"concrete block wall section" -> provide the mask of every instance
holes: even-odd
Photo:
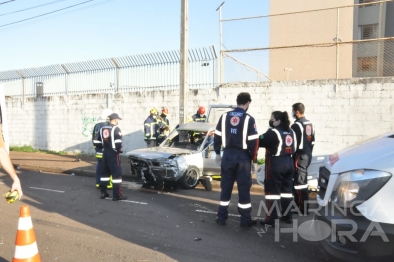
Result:
[[[238,83],[229,83],[215,89],[208,89],[190,90],[189,96],[188,115],[193,115],[199,106],[208,107],[209,104],[235,104],[237,94],[241,92],[250,92],[253,101],[248,112],[256,119],[258,133],[264,133],[268,127],[268,120],[273,110],[287,111],[291,117],[291,105],[298,101],[306,105],[306,117],[314,122],[316,130],[316,144],[314,154],[327,154],[332,153],[356,142],[394,129],[394,106],[392,102],[394,94],[394,80],[390,78],[378,79],[349,79],[337,81],[333,80],[284,82]],[[178,122],[179,114],[179,90],[165,90],[161,91],[148,91],[111,94],[95,94],[26,98],[24,102],[19,98],[6,97],[6,101],[10,130],[10,144],[15,146],[30,145],[37,149],[94,153],[90,138],[91,131],[103,108],[108,104],[109,108],[120,115],[124,119],[119,123],[123,134],[124,152],[146,146],[143,140],[143,123],[152,107],[156,107],[160,111],[163,106],[169,109],[169,118],[171,127],[175,127]],[[260,150],[258,158],[264,157],[264,150]]]

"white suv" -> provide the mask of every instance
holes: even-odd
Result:
[[[319,169],[318,184],[319,192],[317,198],[319,206],[314,218],[315,231],[321,236],[321,244],[327,252],[339,258],[351,261],[359,261],[365,259],[369,261],[394,261],[394,182],[392,178],[394,171],[394,131],[392,131],[342,150],[325,158],[323,167]]]

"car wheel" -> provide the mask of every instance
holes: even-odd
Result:
[[[192,189],[196,187],[198,183],[199,179],[199,175],[200,173],[198,168],[194,166],[189,166],[188,168],[180,180],[180,182],[183,188],[188,189]]]

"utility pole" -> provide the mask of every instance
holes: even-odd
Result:
[[[223,3],[215,10],[218,11],[219,9],[219,22],[220,40],[220,84],[222,85],[224,81],[224,58],[223,54],[222,33],[222,17],[221,8],[225,2],[221,2]]]
[[[180,58],[180,89],[179,112],[179,124],[187,123],[188,107],[188,100],[189,82],[188,59],[188,0],[181,0],[181,32],[180,37],[181,35]]]

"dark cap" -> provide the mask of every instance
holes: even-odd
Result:
[[[111,120],[118,119],[122,120],[122,118],[120,118],[118,114],[114,113],[110,115],[109,116],[110,121]]]

